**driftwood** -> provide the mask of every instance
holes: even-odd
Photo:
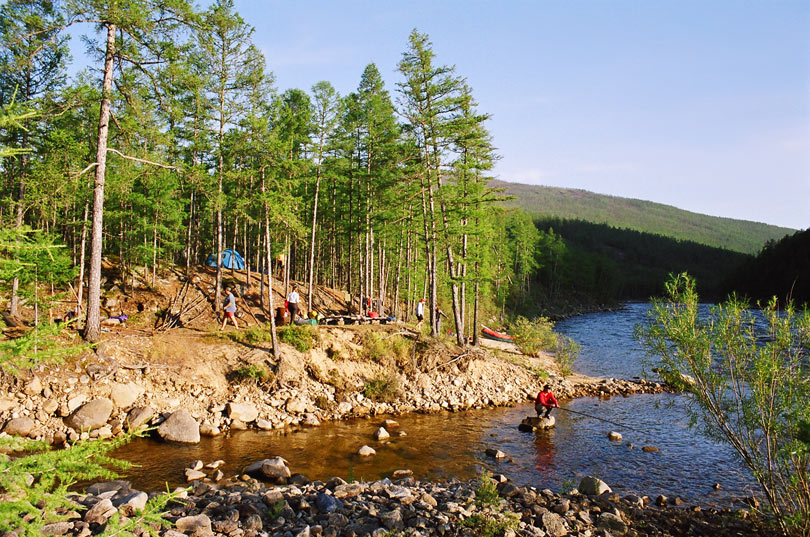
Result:
[[[241,300],[246,310],[250,315],[253,319],[256,324],[260,326],[261,324],[253,313],[245,298],[242,296],[238,289],[238,288],[233,289],[235,290],[237,295]]]
[[[165,331],[175,327],[181,327],[189,324],[203,313],[204,310],[199,310],[200,306],[206,304],[207,298],[204,293],[200,292],[200,295],[194,298],[189,297],[190,292],[198,287],[192,285],[191,279],[186,279],[183,285],[176,295],[170,300],[167,308],[161,317],[156,327],[156,331]]]
[[[441,367],[448,365],[457,361],[464,357],[468,356],[472,353],[470,352],[465,352],[448,361],[438,365],[431,369],[431,371],[435,370]]]

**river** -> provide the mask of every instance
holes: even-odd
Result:
[[[577,484],[583,475],[593,475],[605,480],[617,493],[676,496],[706,505],[721,505],[747,494],[751,480],[734,458],[730,449],[714,442],[688,426],[685,396],[668,394],[605,398],[584,398],[562,403],[563,408],[585,413],[627,426],[621,427],[562,410],[556,411],[557,426],[552,430],[535,434],[519,433],[517,425],[523,417],[534,414],[530,403],[506,408],[396,417],[404,436],[395,435],[385,443],[376,442],[372,435],[385,417],[329,423],[316,427],[284,432],[243,431],[212,438],[205,438],[197,445],[172,445],[141,438],[118,450],[114,456],[139,463],[140,467],[127,473],[134,486],[147,490],[185,483],[183,469],[199,458],[206,463],[223,458],[225,474],[235,473],[249,463],[278,454],[288,460],[292,471],[320,481],[337,475],[346,479],[371,480],[389,476],[397,469],[410,469],[418,479],[471,478],[484,469],[509,476],[516,482],[559,491]],[[590,375],[628,378],[642,374],[644,353],[633,339],[633,326],[645,318],[646,304],[630,304],[618,311],[583,315],[560,322],[556,329],[582,344],[582,351],[573,369]],[[354,453],[365,443],[377,449],[377,456],[363,459]],[[487,448],[501,449],[509,458],[498,462],[483,454]],[[607,433],[616,430],[624,436],[621,442],[608,441]],[[642,446],[655,446],[658,452],[643,452]]]

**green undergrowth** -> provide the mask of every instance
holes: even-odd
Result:
[[[496,483],[489,472],[485,471],[479,477],[479,483],[475,493],[475,503],[483,510],[479,513],[475,513],[460,522],[459,525],[468,529],[477,537],[501,537],[508,534],[513,534],[518,529],[520,518],[516,513],[502,510],[503,502],[498,492]]]
[[[364,358],[386,366],[391,366],[395,365],[400,368],[406,368],[410,363],[413,352],[414,345],[412,341],[396,334],[392,335],[387,335],[383,333],[368,331],[363,338],[363,354]]]
[[[384,375],[368,380],[363,387],[363,395],[368,398],[374,401],[390,403],[398,399],[402,391],[399,381],[395,375]]]
[[[290,325],[279,327],[278,332],[279,340],[294,347],[300,352],[306,352],[311,349],[314,345],[320,341],[320,337],[315,326],[311,325]]]
[[[544,317],[537,317],[534,321],[521,317],[517,317],[513,324],[511,329],[515,339],[515,343],[521,352],[531,356],[538,356],[543,352],[549,352],[554,354],[563,378],[569,376],[573,371],[572,367],[582,347],[569,337],[553,332],[554,322]],[[548,377],[548,372],[527,368],[543,379]]]
[[[244,383],[254,383],[257,385],[266,385],[272,383],[275,379],[274,374],[265,366],[261,364],[251,364],[232,371],[227,374],[227,378],[230,382],[239,384]]]

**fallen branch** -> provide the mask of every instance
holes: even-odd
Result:
[[[439,368],[450,364],[457,361],[462,358],[471,354],[471,352],[466,352],[457,356],[451,360],[447,362],[438,365],[431,369],[431,371],[433,371]]]

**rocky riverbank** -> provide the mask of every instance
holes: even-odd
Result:
[[[561,377],[552,356],[528,357],[509,349],[459,349],[447,343],[428,341],[398,325],[383,327],[319,327],[316,344],[304,353],[285,343],[278,361],[260,344],[238,344],[215,335],[185,330],[159,335],[130,334],[107,339],[94,350],[58,366],[38,366],[28,378],[5,376],[0,384],[0,433],[48,440],[56,444],[75,441],[82,437],[110,437],[144,425],[158,426],[157,433],[167,441],[198,442],[201,434],[213,436],[232,430],[252,428],[265,430],[318,425],[321,421],[380,414],[451,411],[515,404],[533,398],[542,384],[549,383],[559,398],[657,393],[664,388],[659,384],[643,380],[598,379],[579,375]],[[409,354],[401,358],[369,357],[365,346],[370,333],[378,340],[407,339]],[[234,372],[266,370],[270,378],[235,377]]]
[[[621,498],[605,483],[589,476],[583,479],[576,490],[562,494],[516,484],[501,476],[441,483],[415,481],[408,470],[394,472],[394,480],[348,483],[340,478],[311,482],[304,475],[292,474],[280,457],[255,462],[239,476],[223,480],[216,463],[205,465],[199,460],[187,473],[192,484],[190,491],[177,490],[178,497],[168,505],[164,518],[169,524],[158,531],[162,537],[195,537],[340,536],[517,535],[529,537],[596,536],[669,536],[692,535],[735,536],[776,536],[746,509],[703,509],[698,506],[677,506],[679,499],[650,498],[629,495]],[[117,513],[126,521],[151,498],[160,494],[132,490],[125,481],[94,484],[73,499],[86,511],[68,513],[69,520],[48,525],[44,534],[85,537],[102,532],[111,516]]]

